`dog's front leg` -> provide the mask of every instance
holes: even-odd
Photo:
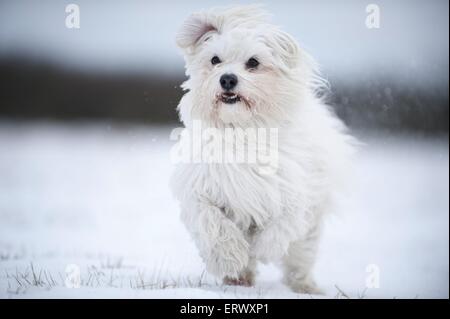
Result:
[[[304,226],[296,215],[288,212],[279,217],[274,222],[270,223],[255,236],[255,244],[253,248],[253,252],[257,259],[265,263],[267,262],[279,260],[287,254],[290,243],[299,238],[304,230]]]
[[[296,237],[290,234],[290,230],[283,227],[282,223],[278,222],[269,226],[263,230],[256,236],[255,245],[253,251],[258,260],[262,261],[264,263],[281,259],[287,252],[290,242]]]
[[[244,236],[243,232],[228,218],[224,214],[220,208],[202,200],[197,200],[193,206],[195,212],[191,211],[187,214],[191,215],[190,222],[185,222],[188,227],[192,229],[195,234],[200,253],[206,264],[207,271],[219,277],[238,278],[243,269],[248,265],[249,259],[249,245]]]

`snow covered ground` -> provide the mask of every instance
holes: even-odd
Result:
[[[280,273],[274,265],[262,265],[255,288],[222,286],[217,280],[204,273],[204,267],[193,244],[178,218],[178,208],[168,189],[168,179],[172,168],[169,158],[170,142],[168,138],[171,128],[98,124],[20,124],[0,121],[0,298],[293,298],[321,298],[317,296],[293,294],[280,281]],[[449,139],[410,138],[404,137],[361,137],[367,144],[361,151],[354,168],[355,178],[352,193],[328,221],[316,269],[317,279],[328,297],[404,298],[449,297]],[[376,284],[378,274],[379,288],[366,288],[368,281]],[[73,287],[77,277],[79,270],[80,288]]]

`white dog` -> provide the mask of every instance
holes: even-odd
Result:
[[[178,165],[171,182],[175,195],[181,204],[182,220],[195,240],[209,272],[222,278],[226,284],[253,285],[257,261],[267,262],[282,261],[285,283],[298,293],[318,293],[312,272],[323,216],[330,208],[331,199],[345,175],[344,170],[353,149],[352,140],[343,124],[329,109],[318,95],[323,82],[318,75],[315,64],[291,36],[269,23],[265,12],[258,6],[241,7],[221,8],[193,14],[183,24],[177,36],[177,43],[184,53],[188,78],[182,87],[187,91],[179,103],[178,111],[187,131],[192,131],[194,121],[201,121],[203,127],[214,128],[220,131],[254,128],[277,128],[277,169],[268,175],[257,169],[261,163],[230,163],[194,162]]]

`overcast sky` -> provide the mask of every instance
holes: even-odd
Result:
[[[219,5],[228,5],[228,1],[154,1],[87,0],[59,1],[6,0],[0,2],[0,55],[30,55],[68,66],[110,71],[128,69],[150,72],[177,74],[183,71],[183,61],[174,43],[175,33],[182,21],[190,12]],[[424,0],[376,1],[347,0],[341,1],[325,0],[321,1],[261,1],[273,15],[273,21],[295,36],[306,49],[315,56],[328,76],[353,77],[365,76],[373,72],[405,79],[419,76],[426,82],[443,81],[448,83],[449,21],[447,0],[428,1]],[[65,25],[65,6],[70,3],[78,3],[81,13],[81,29],[67,29]],[[368,29],[365,24],[366,6],[370,3],[378,4],[381,10],[380,29]]]

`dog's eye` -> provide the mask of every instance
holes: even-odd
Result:
[[[219,57],[215,56],[211,59],[211,64],[214,65],[221,63],[221,61]]]
[[[246,63],[246,67],[249,69],[253,69],[257,68],[259,64],[260,64],[258,60],[254,58],[250,58]]]

